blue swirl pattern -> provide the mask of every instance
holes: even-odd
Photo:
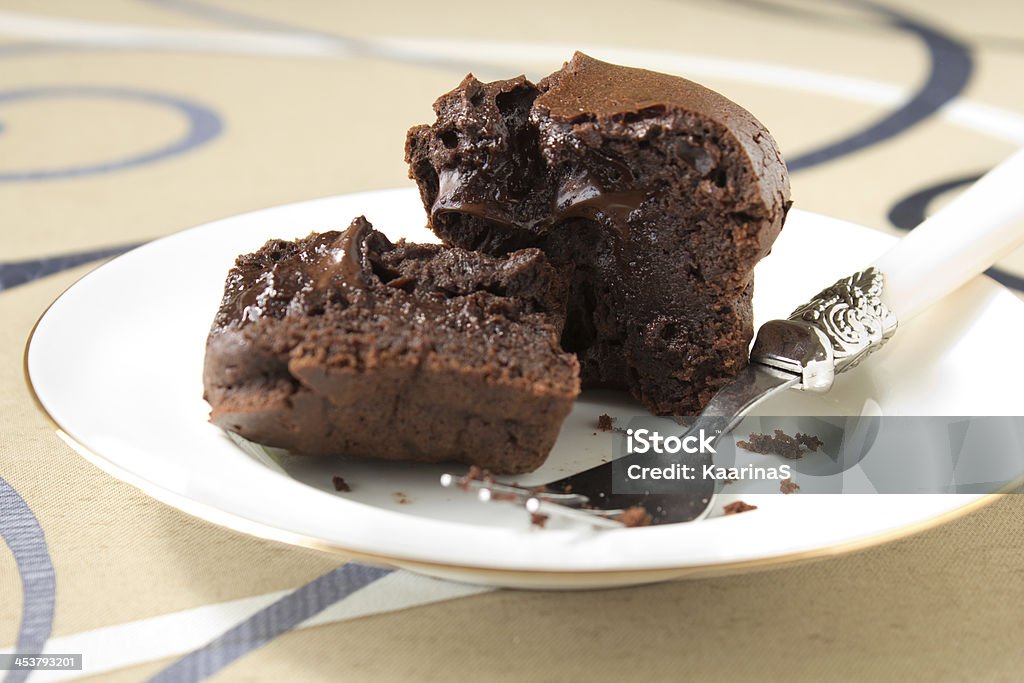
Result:
[[[186,117],[189,128],[181,138],[166,145],[121,158],[84,165],[8,171],[0,171],[0,182],[19,182],[61,179],[106,173],[127,169],[159,161],[185,153],[207,143],[222,133],[223,125],[220,117],[211,109],[192,101],[162,93],[135,89],[75,85],[0,91],[0,106],[14,102],[37,99],[72,98],[109,99],[124,101],[140,102],[170,109]]]
[[[16,651],[22,654],[31,655],[41,653],[52,631],[55,609],[56,588],[55,573],[43,530],[29,506],[10,484],[0,477],[0,534],[12,553],[21,578],[23,598],[22,618],[17,637]],[[4,683],[19,683],[28,677],[30,670],[12,670],[7,673]]]

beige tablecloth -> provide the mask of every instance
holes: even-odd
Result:
[[[1013,495],[952,524],[858,554],[752,574],[585,593],[486,592],[347,563],[344,558],[251,538],[187,516],[104,474],[69,450],[33,406],[22,377],[23,344],[35,320],[60,292],[106,256],[147,240],[227,215],[296,200],[360,190],[408,185],[402,149],[406,128],[430,118],[430,102],[472,70],[484,78],[550,73],[578,47],[599,58],[688,74],[744,104],[773,131],[792,166],[796,205],[898,234],[1024,142],[1024,5],[1006,0],[963,2],[740,0],[663,0],[487,3],[467,0],[432,3],[243,2],[239,0],[0,0],[0,535],[0,646],[12,650],[34,643],[85,655],[85,675],[100,680],[300,680],[865,679],[1018,680],[1023,669],[1024,499]],[[1024,252],[1017,252],[992,274],[1011,287],[1024,290]]]

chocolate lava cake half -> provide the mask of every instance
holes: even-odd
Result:
[[[547,456],[579,390],[578,359],[560,349],[569,278],[537,249],[514,250],[498,258],[457,248],[391,242],[360,217],[345,232],[325,232],[294,241],[273,240],[254,253],[239,257],[227,280],[223,300],[207,342],[204,385],[213,423],[255,441],[301,454],[335,454],[432,462],[459,461],[507,474],[535,470]]]
[[[682,78],[604,63],[577,52],[568,64],[535,85],[523,77],[483,84],[471,75],[435,103],[436,122],[409,130],[406,154],[434,232],[449,244],[498,256],[533,247],[543,250],[553,263],[574,265],[562,347],[580,356],[583,386],[627,388],[655,414],[694,414],[745,365],[752,328],[753,269],[779,234],[790,203],[787,170],[771,135],[751,114],[721,95]]]

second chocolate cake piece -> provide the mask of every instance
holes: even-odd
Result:
[[[694,414],[745,365],[752,328],[753,267],[768,251],[781,228],[790,202],[786,167],[770,134],[751,114],[719,94],[679,77],[607,64],[577,53],[564,68],[535,85],[522,77],[485,84],[470,76],[435,103],[436,123],[410,129],[406,155],[435,232],[450,244],[498,255],[526,247],[541,247],[554,262],[575,265],[562,347],[580,355],[584,385],[627,388],[654,413]]]
[[[500,258],[437,245],[393,244],[360,217],[345,232],[327,232],[291,242],[272,240],[256,253],[240,256],[227,281],[223,300],[207,342],[204,383],[213,423],[255,441],[302,454],[336,454],[432,462],[459,461],[507,474],[535,470],[546,458],[579,390],[577,359],[559,349],[568,285],[567,276],[552,266],[538,249],[521,250]]]

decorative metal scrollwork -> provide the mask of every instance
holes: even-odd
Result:
[[[796,309],[788,319],[808,323],[823,332],[833,347],[834,358],[838,365],[846,358],[848,363],[842,363],[842,369],[853,366],[868,352],[880,346],[892,336],[897,326],[896,317],[881,300],[884,283],[884,275],[872,267],[840,280],[817,294],[812,300]]]

